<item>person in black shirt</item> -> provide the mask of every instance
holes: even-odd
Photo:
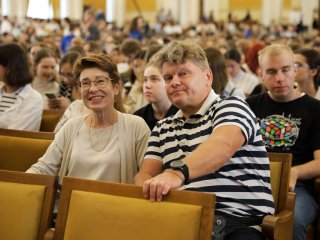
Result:
[[[151,130],[153,129],[157,122],[157,121],[169,116],[174,115],[179,109],[172,104],[166,94],[165,85],[165,81],[161,75],[160,71],[154,63],[150,62],[146,67],[144,71],[143,93],[149,103],[145,106],[137,110],[134,114],[139,116],[143,118]]]
[[[266,47],[259,52],[260,76],[268,91],[248,98],[247,102],[260,121],[261,131],[263,137],[268,151],[279,152],[287,152],[293,154],[293,159],[290,178],[289,188],[296,193],[296,201],[294,219],[294,240],[305,240],[307,227],[316,218],[318,206],[314,198],[312,180],[320,174],[320,102],[294,88],[294,81],[296,74],[296,68],[294,64],[294,58],[292,50],[287,46],[278,44],[274,44]]]

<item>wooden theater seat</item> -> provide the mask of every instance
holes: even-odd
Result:
[[[19,171],[25,171],[41,157],[46,151],[46,150],[54,138],[54,133],[44,132],[34,132],[18,130],[6,129],[0,129],[0,169],[6,170]]]
[[[51,229],[46,236],[56,239],[75,239],[80,240],[85,239],[96,240],[100,239],[117,240],[121,239],[140,240],[164,240],[173,239],[196,240],[210,240],[213,221],[215,201],[215,195],[211,194],[187,191],[171,190],[168,196],[165,196],[163,202],[151,202],[143,197],[142,188],[138,186],[64,177],[62,185],[62,189],[55,232]]]
[[[26,240],[30,240],[43,239],[45,232],[49,228],[52,221],[52,216],[53,208],[57,186],[57,177],[50,175],[42,175],[19,172],[0,170],[0,239],[15,240],[21,239]]]

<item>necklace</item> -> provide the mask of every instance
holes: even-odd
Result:
[[[91,134],[91,126],[93,126],[92,116],[90,120],[89,133],[89,138],[92,149],[93,149],[97,152],[100,152],[104,150],[108,145],[110,141],[111,137],[113,133],[113,129],[115,124],[112,124],[111,128],[111,132],[108,138],[108,140],[104,146],[100,149],[96,148],[94,144],[93,145],[92,135],[94,134]],[[100,137],[105,135],[103,134],[106,130],[105,128],[101,133],[97,134],[96,139],[100,139],[102,138]]]

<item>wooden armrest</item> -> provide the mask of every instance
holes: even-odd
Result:
[[[44,236],[44,240],[52,240],[54,238],[54,234],[55,230],[54,228],[51,228],[47,230]]]
[[[276,236],[282,236],[287,234],[282,233],[280,232],[284,232],[291,231],[292,227],[293,215],[294,217],[293,211],[285,210],[284,210],[279,213],[275,215],[269,215],[265,216],[261,225],[262,229],[262,231],[267,238],[274,239],[282,239],[284,238],[279,238]]]
[[[292,192],[288,192],[287,197],[286,203],[285,210],[294,211],[295,207],[295,203],[296,193]]]

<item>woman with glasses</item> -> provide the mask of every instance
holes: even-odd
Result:
[[[49,174],[59,174],[59,180],[66,176],[124,183],[133,183],[133,178],[141,163],[146,149],[150,131],[147,125],[142,118],[133,115],[122,113],[116,110],[114,106],[114,99],[120,92],[119,76],[116,65],[110,57],[104,54],[97,54],[79,58],[74,65],[73,73],[74,77],[79,85],[82,99],[84,104],[90,111],[88,114],[71,119],[57,132],[54,140],[43,157],[26,172],[30,173]]]
[[[294,81],[298,84],[298,88],[300,91],[305,93],[320,100],[320,87],[319,89],[320,81],[320,74],[319,70],[320,66],[320,56],[317,51],[312,49],[305,48],[296,51],[294,55],[295,66],[297,70],[297,73]]]
[[[76,60],[80,57],[81,57],[80,53],[74,51],[70,51],[65,54],[60,61],[59,74],[61,78],[61,82],[59,84],[59,96],[54,98],[48,99],[48,107],[51,109],[59,109],[64,110],[68,107],[70,103],[77,99],[81,99],[80,94],[78,86],[76,82],[73,77],[72,70],[74,64]]]
[[[41,94],[32,88],[30,83],[32,82],[32,73],[29,64],[27,53],[21,46],[15,43],[0,44],[0,124],[0,128],[35,131],[39,131],[43,107],[43,100]]]

